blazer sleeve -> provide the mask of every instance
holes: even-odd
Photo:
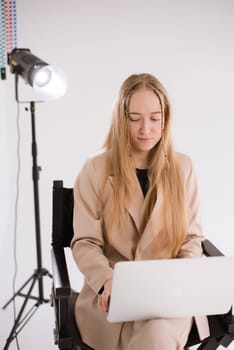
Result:
[[[84,276],[86,282],[94,291],[97,295],[100,290],[106,281],[112,278],[113,271],[109,264],[109,262],[103,252],[105,243],[102,228],[102,209],[100,194],[100,190],[97,177],[97,170],[92,159],[90,159],[85,164],[77,178],[74,187],[74,213],[73,218],[74,236],[71,243],[72,254],[80,270]]]
[[[184,181],[185,191],[185,206],[187,214],[188,229],[187,236],[179,252],[178,257],[198,257],[202,255],[202,248],[201,243],[204,238],[202,231],[200,214],[199,201],[199,195],[197,179],[196,173],[192,162],[190,158],[186,157],[187,158],[185,170],[185,177]]]

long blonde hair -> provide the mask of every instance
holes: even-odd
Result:
[[[104,148],[110,152],[110,162],[107,171],[113,172],[113,189],[114,191],[112,227],[111,232],[107,232],[111,241],[112,228],[122,224],[124,219],[127,214],[127,209],[135,189],[135,167],[130,154],[129,145],[128,118],[128,109],[131,97],[135,92],[143,88],[147,88],[154,92],[159,99],[162,111],[162,135],[160,140],[156,146],[150,151],[150,165],[148,170],[149,178],[149,185],[147,194],[145,198],[140,232],[142,233],[152,213],[153,208],[157,199],[157,192],[159,188],[162,192],[163,202],[161,216],[161,230],[157,238],[157,248],[155,245],[155,257],[162,258],[176,257],[181,246],[186,236],[187,227],[185,210],[184,205],[184,192],[180,170],[177,164],[170,134],[171,126],[171,108],[166,90],[158,79],[150,74],[143,73],[129,76],[123,83],[120,89],[118,97],[113,109],[111,125],[104,144]]]

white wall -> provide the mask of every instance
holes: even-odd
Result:
[[[42,167],[40,178],[40,196],[43,266],[51,271],[50,254],[51,219],[51,188],[53,179],[63,179],[66,186],[72,186],[77,173],[87,156],[99,148],[109,125],[112,104],[120,84],[129,74],[137,72],[150,72],[158,76],[167,88],[174,108],[174,138],[178,149],[192,156],[198,172],[201,195],[204,233],[227,254],[234,254],[233,241],[234,171],[232,150],[234,146],[234,106],[233,102],[234,60],[234,4],[232,0],[134,0],[122,1],[60,0],[40,1],[20,0],[17,5],[18,15],[18,47],[28,47],[35,54],[49,62],[59,64],[66,70],[69,81],[69,89],[65,97],[57,101],[36,105],[36,115],[38,150],[38,162]],[[1,225],[0,266],[1,284],[0,303],[1,307],[11,296],[14,268],[13,247],[17,160],[16,104],[14,98],[14,77],[9,73],[7,81],[0,81],[0,114],[1,190],[0,199]],[[31,131],[30,116],[21,104],[20,109],[20,131],[21,135],[20,150],[21,159],[20,190],[17,232],[17,249],[18,271],[16,286],[20,287],[36,268],[35,238],[31,168]],[[53,349],[53,310],[47,305],[42,305],[19,336],[20,349]],[[5,311],[0,311],[0,348],[4,344],[13,323],[12,304]],[[78,288],[82,282],[82,277],[72,266],[72,284]],[[51,281],[45,277],[46,297],[50,292]],[[21,83],[20,91],[24,98],[25,88]],[[14,341],[10,349],[17,349]],[[17,305],[21,301],[18,296]]]

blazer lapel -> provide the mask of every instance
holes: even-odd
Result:
[[[143,232],[140,240],[138,244],[137,251],[136,255],[142,256],[140,255],[142,255],[144,251],[155,238],[159,232],[161,227],[160,213],[160,209],[162,204],[162,194],[160,190],[158,188],[157,199],[153,209],[149,220]]]
[[[140,228],[142,215],[143,209],[144,200],[144,196],[139,183],[136,176],[136,190],[132,199],[129,205],[128,211],[139,233]],[[109,175],[109,179],[112,184],[113,181],[113,175]]]
[[[143,211],[144,200],[144,196],[139,183],[137,185],[137,188],[132,199],[131,203],[130,203],[128,211],[134,222],[139,233],[140,229]]]
[[[159,233],[161,225],[160,216],[160,210],[162,203],[162,191],[158,187],[157,199],[153,209],[149,220],[142,234],[138,244],[137,251],[138,252],[145,250],[155,237]],[[143,211],[144,197],[139,183],[136,176],[136,190],[129,206],[128,211],[139,233],[140,233],[140,229]],[[113,179],[113,175],[109,175],[109,179],[112,184]]]

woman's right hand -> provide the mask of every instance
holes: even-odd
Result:
[[[110,299],[112,286],[112,280],[108,280],[104,285],[104,289],[101,295],[98,296],[98,306],[100,311],[103,312],[108,312]]]

